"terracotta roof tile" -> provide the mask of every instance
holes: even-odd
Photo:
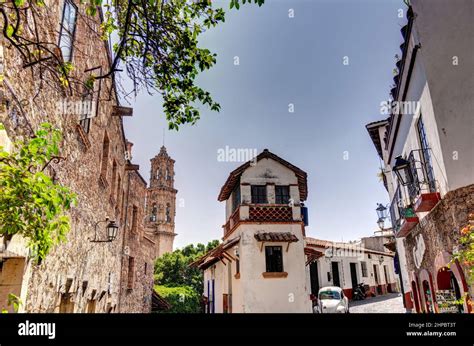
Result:
[[[289,232],[264,232],[262,233],[258,233],[254,235],[256,240],[259,241],[271,241],[275,242],[279,241],[286,242],[297,242],[298,238],[293,234]]]

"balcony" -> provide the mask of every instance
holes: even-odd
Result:
[[[399,186],[396,191],[390,205],[390,212],[392,224],[392,228],[394,233],[396,237],[406,237],[410,232],[419,222],[419,218],[415,214],[409,203],[406,203],[406,197],[404,200],[402,193],[400,186]]]
[[[237,224],[242,221],[249,222],[301,222],[301,207],[291,207],[287,205],[271,204],[251,204],[249,205],[239,205],[228,219],[227,223],[223,226],[224,230],[224,236],[226,236],[232,232]]]
[[[408,160],[410,164],[410,174],[411,182],[409,182],[407,186],[410,199],[413,204],[415,213],[424,212],[428,212],[440,201],[441,197],[437,187],[437,183],[434,178],[433,169],[431,163],[431,158],[430,149],[418,149],[410,152]]]

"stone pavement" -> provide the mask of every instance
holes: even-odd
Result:
[[[389,293],[389,294],[368,298],[364,300],[360,301],[353,301],[349,302],[350,313],[406,313],[405,309],[403,306],[403,301],[401,293]]]

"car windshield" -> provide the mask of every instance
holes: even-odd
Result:
[[[340,300],[340,295],[338,292],[334,291],[324,291],[319,293],[319,299],[322,300],[335,299]]]

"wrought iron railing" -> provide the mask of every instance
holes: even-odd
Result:
[[[392,224],[392,228],[395,233],[397,232],[400,227],[403,213],[402,197],[401,190],[400,186],[399,185],[395,191],[393,198],[390,204],[390,216]]]
[[[435,180],[432,166],[430,149],[417,149],[410,152],[408,159],[410,163],[410,170],[412,181],[407,187],[409,196],[413,203],[419,195],[424,192],[437,192],[437,185]]]

